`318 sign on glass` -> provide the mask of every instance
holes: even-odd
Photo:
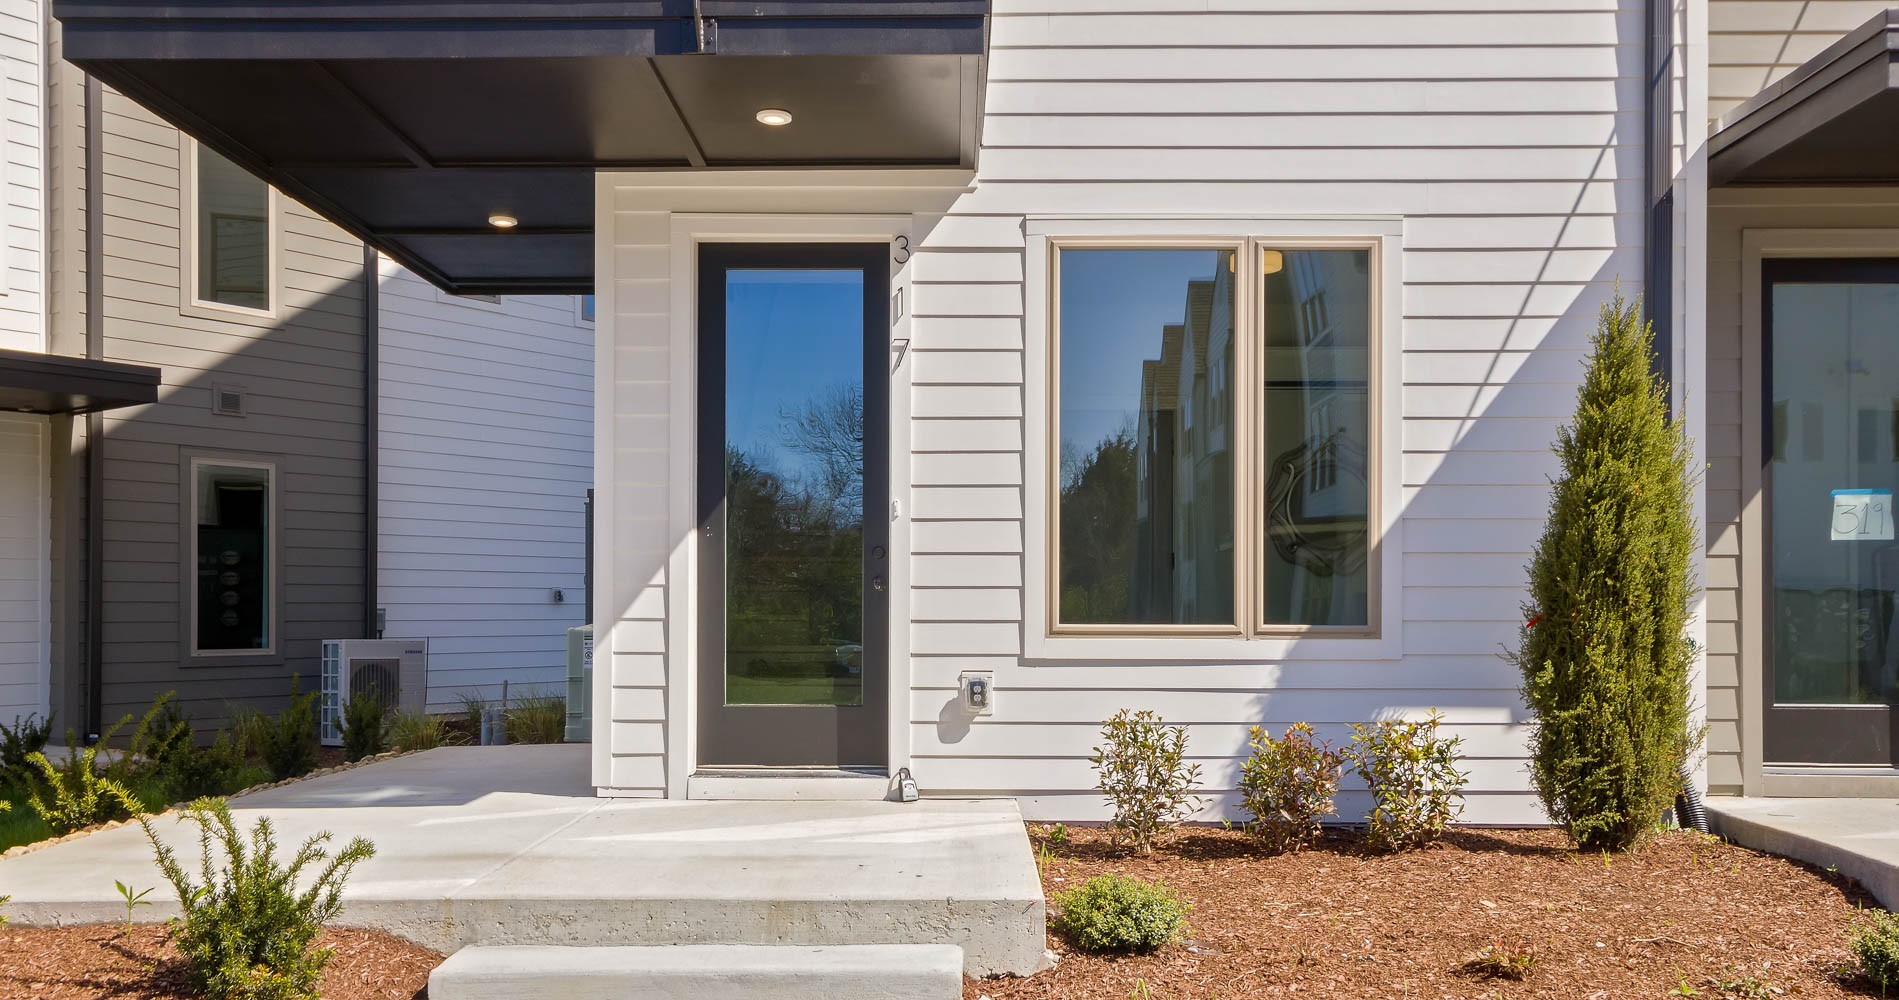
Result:
[[[1832,491],[1831,540],[1890,540],[1894,538],[1892,491],[1883,489],[1843,489]]]

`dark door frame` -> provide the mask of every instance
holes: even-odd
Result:
[[[1892,766],[1899,743],[1899,715],[1890,704],[1856,706],[1806,705],[1779,706],[1775,701],[1775,612],[1773,516],[1774,495],[1773,452],[1774,288],[1781,283],[1899,283],[1899,258],[1860,257],[1765,258],[1761,262],[1760,343],[1761,363],[1760,401],[1762,512],[1760,575],[1763,620],[1758,634],[1762,636],[1760,688],[1762,700],[1762,762],[1770,766],[1791,764],[1862,766]]]
[[[889,586],[890,496],[889,248],[887,243],[707,243],[697,246],[696,401],[697,661],[697,763],[699,767],[841,767],[874,769],[888,767],[888,735],[890,592]],[[864,359],[864,543],[862,702],[856,706],[728,706],[724,704],[726,600],[725,363],[725,273],[731,269],[850,269],[863,271]]]

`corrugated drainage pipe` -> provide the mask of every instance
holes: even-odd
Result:
[[[1696,786],[1692,769],[1685,761],[1680,769],[1684,788],[1677,798],[1675,807],[1677,823],[1684,829],[1691,829],[1704,834],[1709,832],[1707,814],[1700,794]]]

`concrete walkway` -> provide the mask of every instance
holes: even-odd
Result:
[[[1043,964],[1044,908],[1033,857],[1016,805],[1011,801],[831,802],[638,801],[596,798],[587,781],[587,746],[442,748],[233,799],[241,828],[267,814],[287,852],[316,830],[371,838],[379,853],[357,870],[348,887],[342,923],[387,930],[447,954],[465,945],[850,944],[956,944],[971,974],[1033,971]],[[124,920],[114,879],[138,888],[161,886],[134,919],[156,922],[177,913],[142,830],[130,825],[0,862],[0,894],[13,896],[6,915],[24,925]],[[154,824],[192,871],[198,852],[193,828],[166,816]]]
[[[1741,845],[1823,867],[1836,866],[1841,873],[1858,881],[1887,909],[1899,908],[1899,801],[1888,799],[1844,798],[1738,798],[1712,797],[1706,801],[1712,831]]]

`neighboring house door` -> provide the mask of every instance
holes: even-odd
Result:
[[[702,244],[698,252],[698,606],[699,610],[698,761],[703,766],[883,766],[887,761],[888,533],[888,248],[882,244]]]
[[[1764,452],[1767,513],[1768,644],[1765,665],[1764,762],[1768,764],[1891,765],[1894,761],[1892,700],[1899,681],[1899,543],[1895,534],[1893,499],[1899,484],[1899,260],[1798,259],[1763,262]]]

